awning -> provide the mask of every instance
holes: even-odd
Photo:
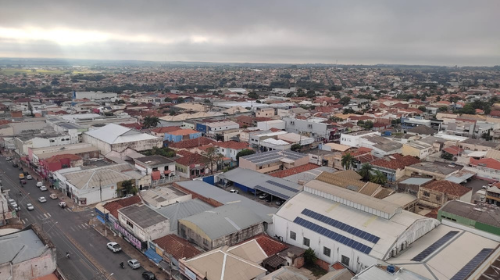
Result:
[[[99,221],[104,224],[106,224],[105,220],[100,216],[98,215],[96,216]]]
[[[157,265],[161,260],[162,262],[162,257],[157,254],[154,250],[150,248],[151,249],[146,250],[144,254],[150,259],[154,261]]]
[[[152,179],[153,180],[159,180],[161,176],[161,175],[160,171],[154,171],[151,173]]]
[[[170,174],[171,172],[171,170],[166,170],[165,169],[164,174]]]

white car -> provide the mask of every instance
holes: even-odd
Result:
[[[113,252],[115,253],[121,251],[121,248],[119,244],[115,242],[111,242],[107,243],[108,250],[109,249]]]
[[[30,211],[34,210],[34,206],[30,203],[29,202],[26,206],[26,208]]]
[[[140,263],[137,261],[139,260],[133,259],[129,260],[127,262],[129,266],[133,269],[137,269],[141,267]]]
[[[15,200],[13,199],[8,199],[8,203],[11,204],[15,203]]]
[[[45,186],[41,186],[40,189],[40,191],[47,191],[47,188]]]
[[[37,182],[36,186],[39,187],[43,186],[43,184],[40,180],[39,182]]]
[[[46,202],[46,201],[45,197],[39,197],[38,201],[42,203]]]
[[[232,189],[228,192],[237,194],[240,192],[238,190]]]
[[[27,175],[26,178],[28,180],[32,180],[33,178],[31,175]]]

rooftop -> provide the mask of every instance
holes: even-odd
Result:
[[[455,200],[446,203],[439,211],[444,212],[450,213],[455,215],[473,220],[496,228],[500,228],[500,208],[488,204],[482,205],[473,204]]]
[[[160,138],[125,127],[115,124],[111,123],[103,127],[85,132],[86,134],[102,141],[109,144],[116,144],[123,143],[140,141],[156,139],[160,139]]]
[[[183,201],[166,206],[156,209],[157,212],[169,219],[170,223],[170,231],[177,234],[178,224],[178,220],[213,209],[214,207],[198,199],[191,199],[193,200]]]
[[[217,142],[214,140],[209,138],[203,137],[198,137],[198,138],[180,141],[181,142],[171,143],[168,145],[170,148],[177,149],[189,149],[193,148],[210,144],[214,144]]]
[[[32,229],[20,231],[6,235],[0,237],[0,252],[2,252],[0,255],[0,264],[6,264],[10,262],[16,264],[32,259],[40,257],[46,250],[49,250],[39,238]]]
[[[174,162],[173,160],[163,156],[159,155],[150,155],[152,156],[148,156],[137,158],[135,158],[135,161],[138,161],[145,164],[146,165],[151,167],[153,166],[160,165],[164,165],[169,164]]]
[[[164,133],[166,134],[173,135],[187,135],[199,133],[201,132],[191,129],[181,129],[177,130]]]
[[[161,248],[168,254],[173,256],[177,260],[184,258],[192,258],[200,254],[201,252],[186,240],[174,234],[170,234],[153,241],[155,243]]]
[[[283,159],[289,159],[294,161],[308,156],[304,154],[287,150],[283,150],[285,151],[272,151],[254,154],[242,157],[240,157],[251,162],[257,165],[262,165],[278,161],[280,161]]]
[[[461,169],[463,167],[461,166],[453,165],[437,162],[421,162],[419,163],[413,164],[409,166],[411,168],[423,171],[432,173],[436,173],[444,175],[449,175]]]
[[[130,171],[135,169],[127,163],[122,164],[117,164],[100,167],[91,169],[81,170],[69,172],[65,172],[63,175],[67,180],[71,184],[77,188],[82,189],[91,188],[95,188],[100,186],[105,187],[114,186],[116,183],[134,178],[129,175],[124,173],[124,171]]]
[[[462,185],[445,180],[437,180],[439,181],[434,181],[422,187],[423,188],[436,191],[445,193],[449,195],[458,196],[462,196],[466,194],[472,190]]]
[[[136,195],[131,197],[125,198],[123,198],[109,202],[104,205],[104,208],[109,211],[111,215],[112,215],[116,218],[118,218],[118,210],[124,207],[130,206],[130,205],[139,203],[142,201],[141,200],[140,196]]]
[[[417,186],[423,185],[433,180],[432,178],[410,178],[400,182],[400,184],[415,185],[419,185]]]
[[[393,170],[402,169],[409,165],[415,164],[420,162],[420,160],[412,156],[406,155],[408,156],[403,156],[399,154],[393,154],[391,155],[371,162],[371,165],[385,168]]]
[[[144,204],[141,205],[135,204],[122,208],[117,210],[129,219],[140,226],[143,230],[151,226],[158,224],[158,223],[168,221],[168,219],[161,215]]]
[[[145,202],[153,207],[157,207],[162,203],[168,201],[174,202],[178,198],[188,195],[171,186],[162,186],[164,187],[159,187],[146,190],[141,192],[140,194],[142,198]]]

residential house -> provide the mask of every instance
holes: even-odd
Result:
[[[175,161],[166,157],[159,155],[148,156],[133,159],[135,163],[135,167],[144,175],[151,175],[152,180],[158,180],[163,177],[171,177],[175,176]]]
[[[399,180],[405,173],[405,167],[421,162],[417,158],[408,155],[404,156],[399,154],[393,154],[391,155],[374,161],[370,163],[373,169],[384,173],[387,177],[388,182],[393,182]]]
[[[413,141],[405,143],[404,143],[401,150],[401,154],[405,156],[412,156],[420,159],[424,159],[428,157],[434,150],[434,149],[433,145],[424,142],[418,141]]]
[[[433,208],[439,208],[447,202],[453,200],[461,200],[467,202],[471,202],[471,194],[472,190],[464,186],[445,180],[437,180],[424,185],[420,187],[418,195],[419,204]]]
[[[158,127],[151,130],[151,134],[153,135],[161,138],[164,139],[164,137],[165,133],[166,133],[179,130],[181,129],[181,127],[175,126],[171,126],[167,127]]]
[[[451,165],[446,163],[436,162],[419,162],[421,163],[416,163],[405,167],[405,176],[415,177],[418,176],[432,178],[436,180],[442,180],[458,172],[462,169],[462,166],[455,165]]]
[[[296,133],[313,138],[316,141],[330,140],[333,139],[335,132],[333,125],[326,123],[327,119],[320,119],[322,118],[304,120],[300,119],[286,117],[282,120],[286,122],[285,128],[287,132],[291,132]]]
[[[261,173],[267,173],[278,170],[282,170],[298,166],[307,164],[309,161],[309,157],[308,155],[286,150],[282,151],[272,151],[260,153],[255,154],[242,157],[239,158],[239,167],[253,170],[257,171]]]
[[[149,243],[155,245],[155,251],[159,253],[169,270],[169,274],[175,279],[181,279],[181,273],[179,269],[179,260],[186,259],[190,259],[202,253],[201,251],[194,246],[188,241],[174,234],[170,234],[163,237],[156,239]],[[164,268],[166,266],[161,266]]]
[[[229,158],[234,161],[236,161],[236,155],[241,151],[249,148],[249,144],[244,142],[228,141],[226,142],[218,142],[213,144],[217,147],[217,152],[223,155],[224,157]]]
[[[175,166],[177,174],[184,178],[192,178],[199,177],[205,175],[209,171],[208,164],[208,159],[202,155],[193,153],[187,151],[181,150],[176,153],[181,157],[175,160]]]

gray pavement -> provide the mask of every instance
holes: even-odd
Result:
[[[107,239],[98,233],[89,223],[93,213],[92,208],[80,209],[73,211],[69,208],[63,209],[58,206],[58,202],[62,199],[67,200],[60,191],[52,190],[42,192],[36,186],[36,178],[27,181],[26,185],[20,187],[18,175],[23,171],[12,166],[11,162],[7,162],[4,156],[0,156],[0,167],[3,187],[10,190],[11,197],[21,206],[18,222],[25,226],[32,224],[39,224],[54,244],[57,251],[58,265],[65,276],[70,280],[89,279],[141,279],[141,274],[145,269],[132,270],[129,266],[122,270],[118,264],[132,258],[123,252],[114,254],[106,248]],[[27,203],[34,204],[35,210],[29,212],[26,208]],[[48,201],[42,204],[37,199],[43,195]],[[51,192],[57,194],[59,198],[55,200],[49,198]],[[65,251],[70,253],[70,259],[65,258]]]

